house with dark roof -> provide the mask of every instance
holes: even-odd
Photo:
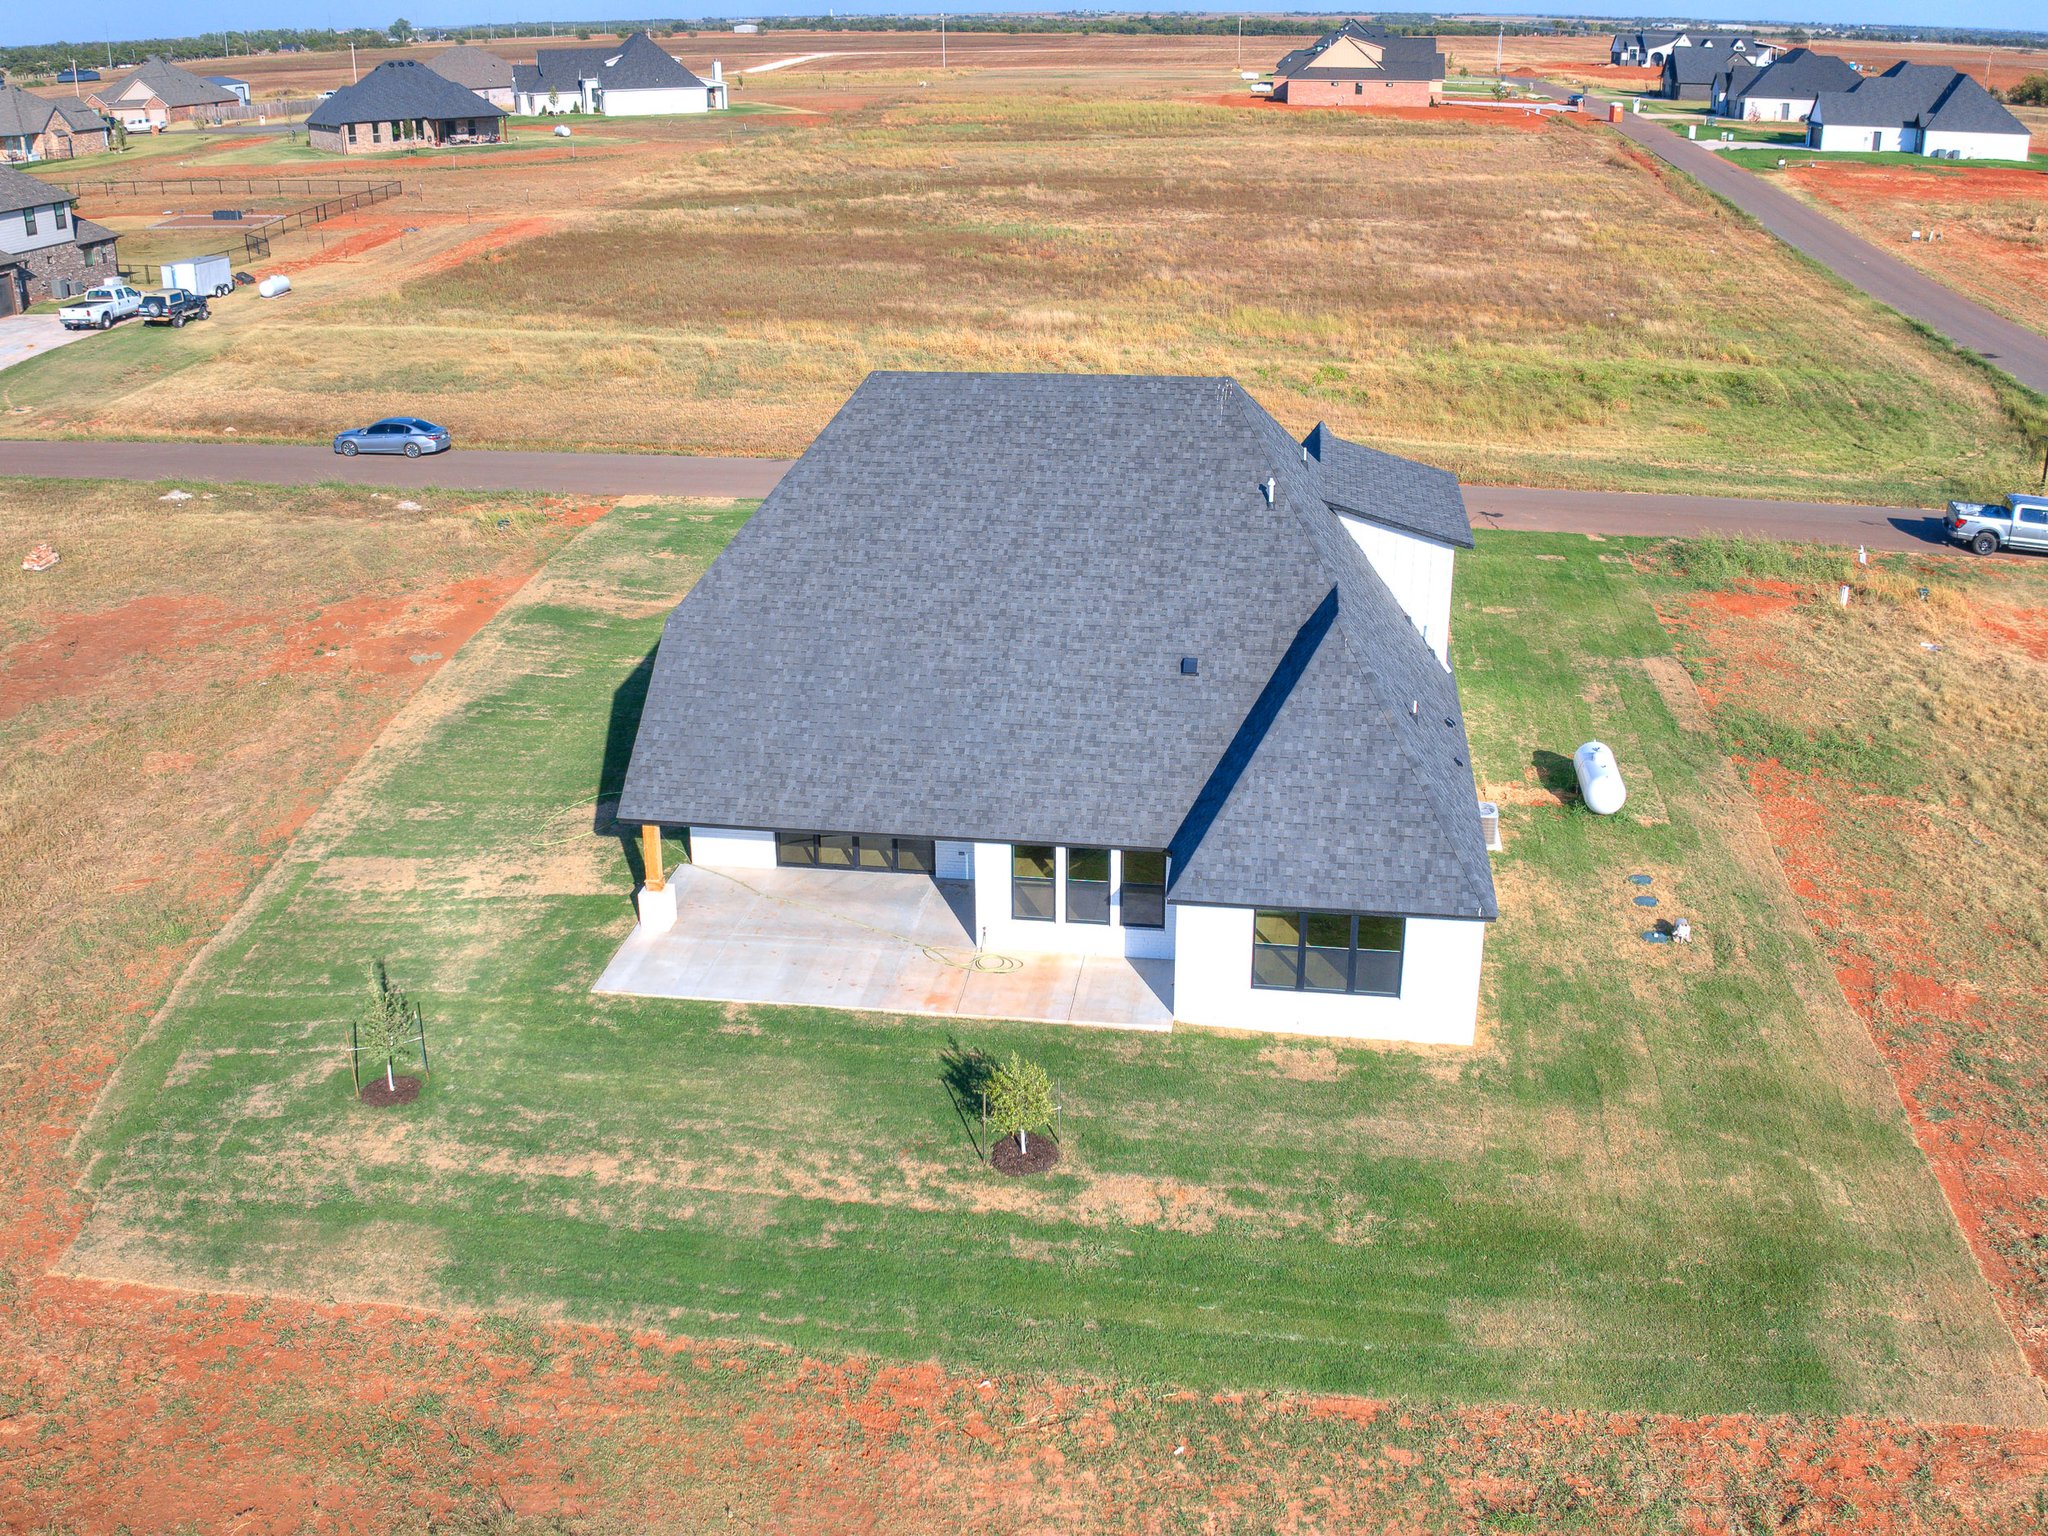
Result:
[[[1711,99],[1715,78],[1726,69],[1729,55],[1711,48],[1689,46],[1673,48],[1664,60],[1661,93],[1667,100],[1706,101]]]
[[[45,299],[63,297],[117,274],[115,233],[75,214],[75,193],[14,169],[0,165],[0,315],[11,315]]]
[[[1284,55],[1275,66],[1270,99],[1296,106],[1427,106],[1442,96],[1446,62],[1435,38],[1394,35],[1379,27],[1348,19],[1341,27],[1318,38],[1315,43]]]
[[[1739,62],[1716,79],[1713,97],[1714,111],[1721,116],[1752,122],[1793,122],[1806,120],[1816,100],[1823,92],[1853,90],[1863,76],[1845,59],[1796,47],[1762,68]]]
[[[822,875],[946,883],[959,918],[962,976],[1068,955],[1150,966],[1171,1020],[1237,1028],[1445,1043],[1472,1041],[1486,928],[1498,914],[1448,635],[1453,559],[1474,542],[1455,476],[1314,429],[1297,440],[1230,378],[874,373],[864,381],[668,619],[653,659],[616,817],[649,849],[638,929],[607,972],[648,974],[677,921],[677,895],[661,866],[659,830],[687,828],[693,887],[683,909],[739,883]],[[713,971],[749,963],[739,951],[671,970],[664,987],[604,981],[603,990],[769,1001]],[[774,888],[798,908],[841,899],[823,885]],[[869,918],[861,943],[898,942]]]
[[[711,80],[702,79],[660,48],[644,30],[611,47],[547,48],[538,51],[536,64],[513,66],[514,111],[523,116],[581,113],[616,117],[699,113],[727,107],[727,89],[720,64],[713,62]]]
[[[1748,33],[1701,28],[1686,30],[1642,30],[1612,35],[1610,43],[1610,63],[1614,65],[1662,69],[1673,52],[1689,47],[1698,47],[1714,53],[1725,64],[1729,55],[1738,54],[1759,65],[1770,62],[1780,50],[1777,46]]]
[[[38,97],[13,86],[0,86],[0,159],[10,164],[73,158],[78,155],[103,152],[112,147],[110,123],[98,113],[76,99]]]
[[[178,121],[219,122],[226,113],[242,104],[240,96],[174,65],[160,55],[150,55],[134,71],[112,85],[104,86],[88,98],[89,103],[133,132],[153,131]]]
[[[357,82],[320,101],[306,119],[309,146],[341,155],[398,149],[499,142],[505,110],[439,74],[421,61],[387,60]]]
[[[1901,61],[1879,75],[1861,79],[1852,89],[1819,94],[1809,116],[1807,145],[1816,150],[1914,153],[1938,158],[2026,160],[2031,150],[2030,130],[1971,77],[1951,68]]]
[[[513,64],[479,46],[458,44],[424,61],[430,69],[509,112],[515,107]]]

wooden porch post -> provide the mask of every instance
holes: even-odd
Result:
[[[643,823],[641,834],[646,891],[659,892],[665,888],[661,843],[661,829],[657,824]]]

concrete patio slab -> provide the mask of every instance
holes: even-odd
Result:
[[[971,931],[971,892],[966,885],[895,873],[786,869],[725,871],[686,865],[673,873],[678,921],[665,935],[634,930],[592,988],[597,993],[823,1007],[932,1016],[1017,1020],[1163,1030],[1172,1024],[1172,962],[1099,956],[977,955]]]

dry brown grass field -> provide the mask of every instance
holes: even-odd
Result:
[[[1228,68],[1235,40],[987,39],[992,62],[930,76],[862,56],[759,76],[742,97],[784,113],[579,127],[567,143],[530,128],[497,154],[358,158],[342,170],[403,177],[407,196],[296,238],[265,268],[291,271],[298,291],[276,306],[241,297],[181,339],[100,337],[0,379],[0,432],[325,439],[340,422],[402,409],[447,420],[463,442],[784,454],[798,452],[865,371],[881,366],[1235,373],[1302,429],[1316,420],[1479,480],[1910,502],[2002,488],[2029,456],[1991,383],[1592,125],[1504,121],[1472,108],[1398,117],[1298,112],[1250,105]],[[283,143],[218,141],[147,162],[152,174],[335,170]],[[880,61],[918,58],[914,38],[890,42]],[[999,61],[1035,49],[1035,68]]]

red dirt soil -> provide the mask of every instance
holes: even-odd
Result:
[[[2048,174],[2008,167],[1985,166],[1929,169],[1857,162],[1838,162],[1815,165],[1793,164],[1782,174],[1820,200],[1845,208],[1866,202],[1881,201],[1959,203],[2024,198],[2039,200],[2048,209]]]

